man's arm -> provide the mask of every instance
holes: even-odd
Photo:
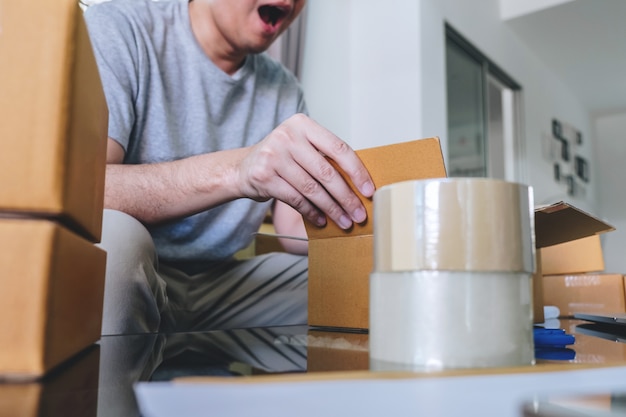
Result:
[[[115,141],[109,137],[107,149],[107,161],[105,191],[105,207],[123,211],[147,224],[162,222],[191,215],[241,197],[232,181],[236,176],[236,166],[246,152],[246,148],[200,155],[176,161],[151,164],[122,164],[124,152],[122,147]]]
[[[278,234],[303,238],[307,237],[306,232],[301,214],[286,204],[280,201],[275,201],[273,208],[273,214],[272,216],[275,229]],[[107,148],[107,156],[108,170],[107,174],[112,181],[115,181],[115,175],[124,175],[123,169],[113,167],[122,163],[124,156],[124,151],[121,145],[109,137]],[[289,239],[279,239],[286,251],[291,253],[305,255],[308,253],[308,241]],[[115,173],[116,169],[119,172]]]
[[[106,174],[105,206],[125,212],[145,223],[156,223],[190,215],[239,198],[249,198],[259,201],[275,198],[294,208],[310,222],[323,226],[329,218],[344,229],[365,220],[366,212],[359,199],[325,157],[332,159],[347,173],[351,180],[364,196],[371,197],[374,192],[373,183],[365,167],[352,149],[343,141],[305,115],[299,114],[293,116],[279,126],[255,146],[199,155],[176,161],[152,164],[132,165],[121,164],[124,152],[118,143],[110,139],[107,153],[108,163]]]

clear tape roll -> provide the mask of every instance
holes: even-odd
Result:
[[[401,271],[424,270],[534,272],[534,212],[531,188],[525,185],[492,179],[478,178],[448,178],[401,182],[382,187],[374,194],[374,271]]]
[[[374,272],[370,278],[370,334],[369,341],[371,370],[436,370],[454,368],[474,368],[530,365],[534,363],[534,354],[530,274],[521,273],[496,273],[417,271],[413,272]]]
[[[480,178],[463,179],[456,178],[401,182],[380,188],[374,197],[374,270],[370,276],[370,365],[373,370],[409,369],[413,370],[530,365],[534,363],[532,291],[531,279],[535,262],[532,191],[529,186],[497,180]]]

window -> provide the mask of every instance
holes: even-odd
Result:
[[[520,132],[520,105],[521,87],[452,28],[446,24],[446,57],[448,136],[448,174],[452,177],[487,177],[513,181],[524,182],[523,164],[524,152]]]

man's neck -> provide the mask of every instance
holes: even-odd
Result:
[[[213,18],[205,3],[200,1],[192,1],[188,4],[192,31],[196,39],[205,53],[213,62],[216,66],[229,75],[233,75],[245,62],[246,54],[235,50],[219,33],[213,21]]]

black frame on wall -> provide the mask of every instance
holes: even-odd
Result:
[[[581,131],[570,125],[553,117],[551,124],[552,141],[556,142],[557,149],[553,156],[554,180],[558,183],[564,184],[568,195],[573,196],[584,192],[584,183],[590,182],[590,172],[589,163],[587,159],[577,154],[577,147],[583,144],[583,136]],[[566,176],[562,172],[567,172]]]

